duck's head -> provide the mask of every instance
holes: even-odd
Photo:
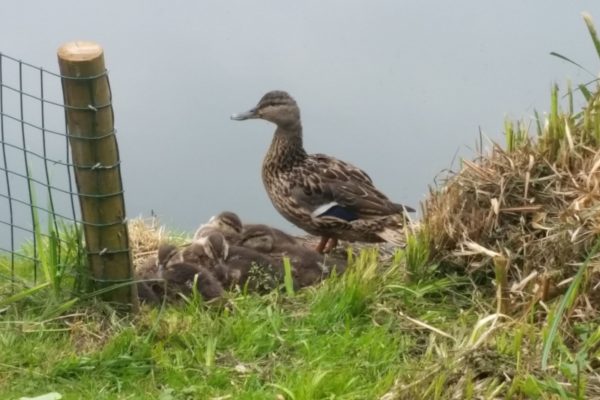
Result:
[[[266,93],[260,100],[256,106],[248,111],[231,115],[231,119],[236,120],[256,119],[259,118],[273,123],[280,127],[291,129],[295,128],[300,122],[300,111],[296,101],[286,92],[277,90]]]

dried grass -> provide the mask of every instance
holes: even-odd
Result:
[[[495,266],[504,265],[507,276],[507,292],[512,298],[512,303],[539,299],[546,300],[564,291],[600,232],[600,92],[596,92],[581,114],[561,113],[555,104],[539,136],[533,140],[522,126],[516,134],[510,125],[507,129],[507,151],[494,142],[490,150],[472,161],[464,160],[460,171],[449,175],[439,190],[432,190],[424,205],[424,224],[430,236],[432,253],[439,260],[449,262],[469,273],[480,271],[493,273]],[[586,283],[587,300],[597,310],[600,303],[597,286],[600,281],[600,261],[592,260]],[[557,102],[557,89],[553,93],[553,102]]]
[[[165,227],[161,225],[156,217],[140,218],[131,219],[128,224],[130,247],[132,251],[134,266],[136,269],[149,257],[156,255],[160,244],[170,239],[167,235]]]

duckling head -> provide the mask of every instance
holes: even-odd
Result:
[[[287,92],[277,90],[266,93],[260,100],[256,106],[248,111],[231,115],[231,119],[236,120],[256,119],[259,118],[273,123],[282,128],[289,129],[297,128],[300,123],[300,111],[296,102]]]
[[[241,234],[243,226],[241,220],[238,215],[232,212],[226,211],[215,216],[211,217],[209,221],[198,228],[194,235],[194,240],[197,240],[201,238],[210,236],[215,230],[221,232],[225,238],[236,238]]]
[[[229,245],[221,232],[213,229],[204,236],[197,240],[190,246],[196,253],[205,255],[214,262],[221,262],[227,259],[229,255]]]
[[[241,240],[241,245],[248,248],[251,248],[258,251],[267,253],[273,250],[275,240],[271,231],[267,228],[257,225],[244,230]]]
[[[174,259],[179,257],[179,252],[178,248],[174,245],[167,243],[163,243],[159,245],[156,263],[158,268],[159,274],[168,263]]]

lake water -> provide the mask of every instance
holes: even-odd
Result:
[[[370,174],[377,186],[393,200],[417,207],[441,170],[457,167],[459,156],[470,156],[480,132],[501,142],[504,117],[529,120],[535,110],[548,110],[550,86],[555,82],[585,82],[594,78],[576,67],[549,55],[552,50],[564,54],[596,73],[600,64],[580,14],[587,10],[600,21],[600,3],[596,0],[572,2],[522,1],[514,0],[490,3],[463,0],[451,2],[348,1],[266,2],[228,1],[109,1],[92,3],[75,1],[3,2],[0,6],[0,52],[57,71],[56,50],[61,43],[73,40],[93,40],[103,45],[111,81],[129,218],[155,212],[168,227],[189,231],[221,210],[235,210],[245,221],[269,223],[291,231],[292,226],[276,213],[266,195],[260,177],[261,162],[275,127],[263,121],[231,122],[230,114],[251,108],[267,90],[284,89],[295,97],[302,111],[306,151],[330,154],[359,166]]]

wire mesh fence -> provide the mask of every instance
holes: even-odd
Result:
[[[39,283],[44,273],[44,280],[71,277],[86,273],[80,214],[65,118],[65,109],[62,99],[61,76],[57,74],[0,53],[0,278],[5,281],[0,290],[14,292],[15,288]],[[80,278],[72,282],[84,282]]]
[[[132,282],[133,274],[118,150],[110,85],[104,62],[104,50],[96,42],[66,42],[58,51],[60,75],[0,53],[0,191],[0,307],[49,286],[56,300],[62,298],[64,290],[102,294],[105,299],[136,310],[136,292]],[[1,295],[14,294],[3,302]]]

